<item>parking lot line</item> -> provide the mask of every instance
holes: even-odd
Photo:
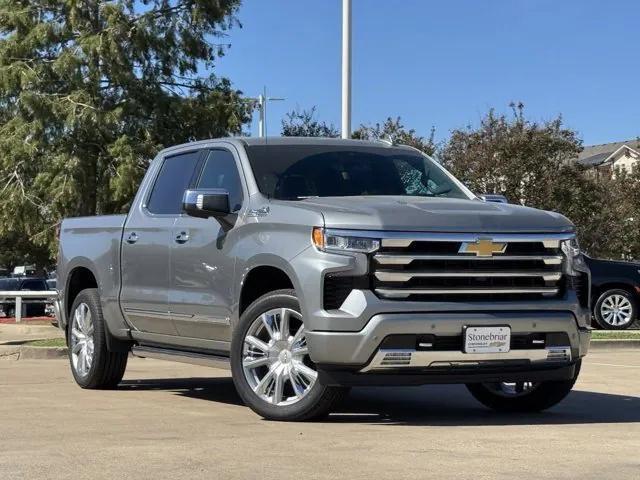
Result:
[[[640,368],[640,365],[627,365],[617,364],[603,363],[591,362],[587,362],[588,364],[602,366],[620,367],[627,368]]]

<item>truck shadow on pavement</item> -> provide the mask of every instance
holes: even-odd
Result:
[[[364,387],[354,388],[344,402],[323,423],[354,423],[429,426],[544,425],[614,423],[640,423],[640,397],[634,396],[575,390],[559,405],[545,412],[530,414],[513,414],[497,413],[485,408],[471,397],[463,385],[432,385],[431,386],[386,388]],[[213,402],[237,405],[243,405],[230,378],[190,378],[180,379],[124,380],[120,386],[120,390],[154,390],[169,391],[182,396]]]

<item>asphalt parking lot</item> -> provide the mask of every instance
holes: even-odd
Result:
[[[180,478],[237,479],[327,478],[372,479],[436,478],[637,479],[640,475],[640,351],[594,351],[587,359],[575,391],[559,406],[543,414],[520,416],[494,414],[476,403],[462,386],[434,386],[390,389],[356,388],[339,411],[323,422],[300,424],[267,422],[242,406],[226,371],[146,359],[131,359],[123,386],[115,391],[84,391],[74,385],[66,361],[0,361],[0,479],[65,478],[100,478],[173,479]]]

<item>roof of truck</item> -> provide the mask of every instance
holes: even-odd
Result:
[[[264,138],[258,137],[242,137],[238,139],[249,146],[260,145],[336,145],[363,146],[363,145],[372,146],[392,146],[389,142],[373,140],[362,140],[322,137],[268,137]]]
[[[401,145],[394,145],[389,142],[381,140],[362,140],[319,137],[225,137],[198,141],[172,146],[167,148],[162,151],[163,153],[171,150],[180,149],[186,146],[196,147],[202,145],[206,145],[215,142],[224,141],[245,146],[272,145],[276,146],[287,145],[323,145],[361,147],[363,146],[378,147],[396,147],[411,148]]]

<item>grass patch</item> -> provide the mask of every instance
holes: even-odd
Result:
[[[600,339],[605,340],[630,340],[634,339],[636,340],[640,340],[640,330],[629,330],[625,331],[592,331],[592,339],[596,340]]]
[[[23,344],[27,346],[40,347],[66,347],[66,342],[64,338],[56,338],[52,339],[47,339],[30,341]]]

